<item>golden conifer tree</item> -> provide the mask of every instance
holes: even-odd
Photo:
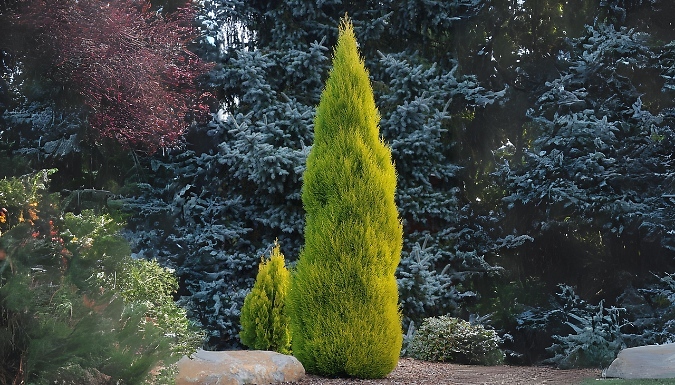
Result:
[[[379,135],[379,118],[367,70],[359,54],[353,28],[349,19],[345,18],[341,25],[332,68],[316,112],[313,147],[308,157],[302,193],[303,205],[306,211],[305,243],[291,285],[288,306],[293,338],[292,350],[308,372],[322,375],[367,378],[381,378],[391,372],[397,364],[402,342],[402,332],[395,271],[399,262],[402,245],[402,229],[394,199],[396,184],[396,174],[389,149]]]
[[[290,278],[290,272],[286,269],[284,255],[280,252],[280,247],[276,241],[268,260],[262,260],[259,266],[259,271],[254,286],[251,291],[246,297],[241,312],[240,321],[242,329],[240,334],[240,338],[243,344],[253,349],[262,350],[272,350],[285,354],[289,354],[291,337],[289,327],[289,321],[285,306]]]

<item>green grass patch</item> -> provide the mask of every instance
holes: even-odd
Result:
[[[675,385],[675,379],[587,379],[580,385],[651,385],[655,384],[664,385],[664,384]]]

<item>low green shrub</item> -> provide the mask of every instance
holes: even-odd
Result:
[[[187,319],[185,312],[174,303],[173,295],[178,285],[173,273],[154,262],[131,259],[128,242],[119,235],[121,225],[110,215],[85,210],[79,214],[61,213],[55,200],[47,193],[48,171],[19,178],[0,180],[0,207],[4,215],[0,223],[0,350],[0,384],[28,384],[33,385],[62,384],[66,385],[85,384],[99,385],[170,384],[175,362],[201,345],[202,335]]]
[[[413,358],[428,361],[436,361],[488,365],[496,365],[503,363],[504,353],[498,348],[501,340],[494,330],[485,329],[482,325],[473,325],[466,321],[457,318],[446,316],[425,318],[420,328],[415,333],[407,349],[407,355]]]
[[[286,312],[285,304],[290,282],[290,272],[286,269],[284,257],[276,241],[268,260],[262,260],[259,266],[259,271],[254,286],[251,291],[246,297],[242,308],[240,320],[242,329],[240,334],[241,342],[250,348],[262,350],[272,350],[284,354],[290,354],[291,336],[289,326],[289,318]]]

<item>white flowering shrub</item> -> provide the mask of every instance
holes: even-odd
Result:
[[[414,334],[406,352],[409,357],[427,361],[436,361],[488,365],[497,365],[503,362],[504,354],[499,348],[501,339],[494,330],[485,329],[482,325],[473,325],[466,321],[457,318],[446,316],[424,318],[422,325]]]

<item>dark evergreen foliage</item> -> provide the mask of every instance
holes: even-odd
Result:
[[[549,350],[557,364],[564,366],[600,365],[610,359],[620,347],[663,342],[662,327],[645,320],[652,319],[660,310],[647,304],[652,300],[648,292],[633,289],[644,287],[652,281],[652,271],[670,272],[674,270],[672,230],[673,206],[670,200],[673,186],[672,160],[673,146],[673,95],[669,85],[673,48],[642,30],[625,26],[637,12],[658,12],[662,5],[646,3],[622,7],[612,5],[608,17],[588,26],[584,35],[568,41],[555,55],[556,76],[548,79],[536,92],[537,97],[526,115],[529,120],[523,132],[523,147],[507,145],[497,174],[497,182],[505,188],[505,217],[501,223],[506,233],[525,235],[531,239],[506,254],[507,280],[535,279],[537,290],[551,292],[558,282],[573,285],[580,298],[599,304],[596,310],[585,309],[580,301],[577,312],[572,307],[559,314],[578,314],[572,321],[574,331],[566,330],[565,322],[553,317],[540,322],[537,334],[516,326],[515,340],[531,346],[526,362],[544,357],[540,349],[554,342],[548,339],[553,334],[560,336]],[[614,306],[627,299],[642,306],[632,306],[626,318],[636,322],[631,330],[621,329],[617,320],[603,326],[592,320],[607,320]],[[528,311],[511,320],[518,325],[529,322]],[[546,303],[532,302],[544,314],[553,314]],[[599,327],[586,334],[585,321]],[[597,351],[583,351],[583,346],[597,346]]]
[[[526,233],[536,240],[520,248],[522,266],[529,274],[541,276],[550,284],[555,279],[576,285],[583,294],[594,293],[601,289],[611,296],[619,295],[626,283],[624,278],[632,275],[639,283],[652,269],[673,269],[672,206],[669,200],[673,185],[672,167],[674,107],[664,80],[664,68],[673,51],[668,45],[654,49],[647,44],[649,36],[638,31],[599,24],[589,28],[587,36],[573,41],[568,50],[559,55],[560,77],[547,83],[535,106],[528,113],[532,120],[532,146],[525,149],[522,158],[514,157],[498,171],[505,181],[508,222],[516,233]],[[648,85],[649,81],[663,84],[659,89]]]
[[[252,284],[257,257],[277,237],[283,242],[288,260],[295,260],[302,242],[303,216],[299,196],[304,162],[311,145],[314,113],[328,68],[327,46],[335,41],[337,20],[348,10],[371,73],[377,103],[382,115],[381,132],[391,145],[401,184],[397,197],[406,233],[400,276],[406,320],[447,313],[455,308],[458,301],[475,296],[455,286],[475,274],[491,270],[482,253],[471,248],[473,234],[486,233],[477,225],[459,232],[462,215],[458,215],[461,168],[453,161],[453,131],[456,125],[471,120],[474,112],[504,97],[504,88],[493,91],[481,87],[474,77],[459,74],[457,63],[445,51],[414,52],[426,45],[417,38],[448,42],[449,36],[432,36],[422,15],[409,19],[409,12],[418,12],[413,3],[387,5],[366,3],[351,4],[327,3],[319,5],[313,3],[264,5],[249,1],[244,4],[205,1],[198,20],[205,35],[200,49],[220,63],[210,76],[223,101],[213,123],[187,137],[194,155],[179,155],[186,163],[165,163],[170,181],[152,184],[172,188],[148,191],[165,202],[137,202],[151,212],[163,206],[173,219],[159,221],[175,225],[146,249],[180,262],[175,265],[185,282],[185,299],[214,337],[213,346],[236,346],[236,319],[243,297]],[[430,293],[406,291],[413,270],[411,252],[414,245],[427,239],[428,247],[438,251],[440,257],[428,266],[439,279],[423,287]],[[433,22],[448,26],[482,8],[476,2],[438,3],[423,11],[425,15],[441,10],[455,12],[436,17]],[[209,241],[201,251],[196,241],[215,233],[229,241]],[[182,250],[170,245],[178,243],[166,234],[184,231]],[[193,221],[214,231],[194,233]],[[432,304],[423,298],[437,295],[440,299]],[[394,32],[389,24],[395,21],[403,26]],[[134,235],[148,240],[155,235],[140,233]],[[209,215],[201,207],[208,207],[219,215]],[[190,200],[201,204],[176,206]],[[237,266],[236,275],[230,273],[229,266]],[[220,31],[219,25],[231,26]]]
[[[81,210],[92,196],[98,205],[115,204],[122,193],[133,213],[128,234],[137,256],[155,258],[178,271],[182,301],[210,332],[210,347],[239,346],[236,336],[240,307],[253,282],[259,256],[279,237],[291,265],[299,253],[304,226],[300,198],[304,162],[312,142],[314,113],[328,70],[327,48],[337,40],[337,20],[348,11],[370,73],[385,140],[390,144],[399,175],[397,202],[404,225],[404,244],[398,279],[406,328],[426,317],[450,313],[467,318],[473,313],[490,314],[495,326],[513,334],[513,348],[524,354],[521,363],[540,360],[554,341],[552,335],[566,336],[571,332],[554,317],[532,334],[517,328],[528,310],[546,312],[556,308],[547,301],[561,283],[571,285],[586,303],[625,307],[636,326],[626,344],[668,339],[653,320],[670,308],[643,306],[666,292],[654,287],[652,271],[659,276],[673,272],[673,193],[671,165],[675,80],[672,25],[675,3],[661,0],[525,0],[278,1],[200,0],[197,22],[203,37],[192,46],[203,57],[216,63],[208,79],[218,95],[213,122],[190,129],[183,148],[145,158],[106,144],[90,147],[82,144],[87,119],[72,92],[33,76],[46,61],[19,62],[7,42],[31,44],[32,35],[0,22],[0,114],[0,177],[52,166],[60,169],[52,188],[71,197],[69,210]],[[20,1],[0,1],[0,18],[5,17]],[[19,64],[31,67],[21,84],[15,82]],[[177,1],[155,1],[154,6],[174,7]]]

